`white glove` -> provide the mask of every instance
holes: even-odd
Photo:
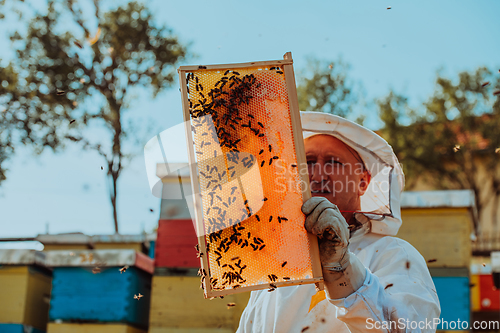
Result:
[[[319,240],[320,259],[322,264],[325,283],[329,297],[334,299],[346,297],[361,287],[366,277],[366,269],[356,256],[351,253],[348,249],[349,241],[349,231],[347,223],[337,207],[327,199],[322,197],[312,197],[302,205],[302,212],[307,215],[305,223],[305,227],[307,231],[317,236]]]

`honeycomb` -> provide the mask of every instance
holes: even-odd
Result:
[[[283,68],[279,66],[258,68],[228,69],[201,69],[188,72],[184,78],[187,90],[192,134],[202,201],[204,239],[206,243],[208,266],[205,273],[210,285],[204,294],[210,296],[212,291],[245,291],[245,287],[258,286],[265,288],[274,283],[309,279],[313,277],[310,253],[311,246],[304,225],[304,216],[301,210],[303,200],[295,150],[287,91]]]

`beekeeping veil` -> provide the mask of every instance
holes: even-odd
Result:
[[[333,115],[320,112],[308,112],[300,112],[304,139],[314,135],[323,134],[331,135],[340,140],[357,152],[364,162],[366,170],[370,173],[371,179],[368,189],[361,197],[361,211],[374,213],[365,215],[371,219],[372,225],[371,233],[395,236],[401,225],[400,196],[404,186],[404,175],[398,160],[389,144],[377,134],[370,130],[346,119]]]

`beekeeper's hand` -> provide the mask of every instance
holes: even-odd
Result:
[[[327,199],[322,197],[312,197],[302,205],[302,211],[306,216],[305,227],[307,231],[318,236],[320,256],[326,288],[330,298],[334,299],[346,297],[361,287],[366,277],[366,269],[355,255],[349,252],[348,248],[349,242],[349,233],[348,224],[340,212],[337,206],[332,203]]]

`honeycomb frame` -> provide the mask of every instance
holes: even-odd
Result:
[[[201,267],[200,272],[205,298],[215,297],[267,288],[271,291],[278,287],[314,283],[319,290],[323,289],[321,267],[317,239],[314,235],[308,233],[303,226],[305,217],[300,210],[301,204],[311,197],[309,184],[291,53],[284,54],[284,60],[200,66],[181,66],[178,70],[187,142],[191,182],[193,190],[195,221]],[[284,165],[284,179],[293,185],[292,190],[288,188],[280,195],[276,195],[276,169]],[[291,215],[269,214],[289,202],[294,203]],[[237,216],[238,207],[244,212],[242,217]],[[256,185],[247,193],[249,182]],[[240,153],[238,143],[246,150]],[[258,232],[267,236],[263,240]],[[214,207],[214,201],[219,203],[219,207]],[[214,170],[218,177],[211,177]],[[210,157],[201,156],[210,153]]]

